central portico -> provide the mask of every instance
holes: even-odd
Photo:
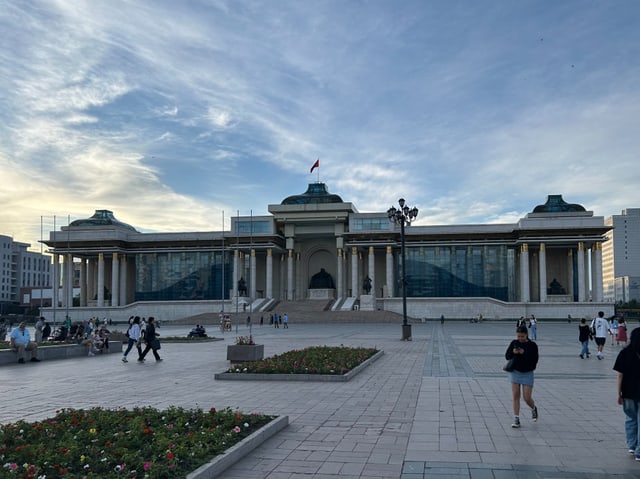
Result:
[[[285,199],[278,205],[269,205],[268,210],[273,216],[277,229],[284,237],[286,252],[286,293],[285,298],[289,301],[305,299],[327,299],[342,298],[344,294],[344,234],[348,229],[349,215],[358,212],[351,203],[346,203],[337,195],[330,194],[323,183],[309,184],[308,190],[304,194],[291,196]],[[315,284],[312,280],[324,275],[326,279],[331,279],[331,284]]]

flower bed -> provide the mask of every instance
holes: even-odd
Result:
[[[261,360],[234,364],[226,372],[214,374],[215,379],[231,380],[235,379],[303,381],[348,381],[374,361],[383,355],[383,352],[372,348],[358,348],[321,346],[308,348],[301,350],[295,350]]]
[[[87,410],[63,409],[53,418],[34,423],[20,422],[0,426],[0,463],[2,467],[1,477],[40,479],[49,478],[147,478],[184,477],[270,422],[275,417],[258,414],[246,414],[228,409],[217,411],[213,408],[209,411],[171,407],[163,411],[147,407],[132,410],[95,408]]]

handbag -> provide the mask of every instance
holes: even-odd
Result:
[[[151,341],[151,348],[154,350],[160,350],[161,348],[161,344],[159,339],[155,338]]]
[[[503,369],[506,372],[510,372],[514,371],[514,366],[515,358],[511,358],[513,359],[509,359],[504,366]]]

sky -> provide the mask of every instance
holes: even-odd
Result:
[[[143,232],[217,231],[230,228],[229,216],[268,214],[267,207],[306,190],[308,184],[319,180],[362,212],[385,211],[402,197],[419,209],[418,225],[514,223],[555,193],[605,218],[640,204],[640,2],[633,0],[589,1],[425,0],[274,0],[128,1],[0,0],[0,233],[38,248],[41,234],[102,209],[112,210],[117,218]],[[309,173],[317,158],[321,168]]]

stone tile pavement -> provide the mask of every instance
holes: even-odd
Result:
[[[161,351],[164,362],[122,363],[117,356],[82,358],[0,367],[0,421],[9,422],[22,418],[33,420],[51,416],[61,407],[131,407],[135,405],[231,408],[289,416],[291,425],[224,473],[221,479],[348,478],[374,479],[463,478],[477,479],[538,478],[640,478],[640,466],[625,452],[624,415],[615,402],[615,374],[611,368],[619,347],[607,343],[604,360],[578,358],[577,323],[539,323],[538,342],[541,354],[534,391],[541,418],[534,424],[523,407],[523,428],[512,430],[510,386],[502,370],[504,350],[514,335],[514,324],[497,322],[474,324],[457,322],[414,324],[412,342],[400,342],[400,324],[296,324],[293,317],[289,330],[254,326],[251,333],[264,345],[266,355],[317,344],[378,347],[386,354],[349,383],[315,383],[215,381],[212,374],[226,370],[226,347],[237,333],[226,333],[226,341],[191,345],[165,343]],[[163,326],[162,335],[187,334],[189,327]],[[244,335],[249,331],[242,325],[238,333]]]

